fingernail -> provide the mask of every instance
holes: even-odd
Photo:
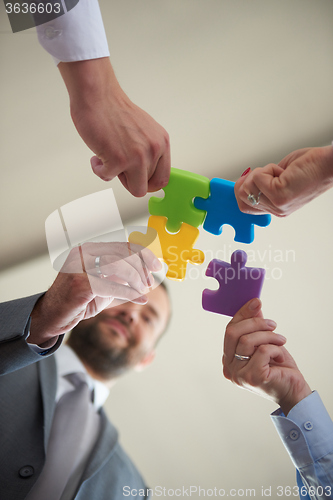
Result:
[[[251,168],[249,167],[242,173],[241,177],[242,177],[248,174],[251,170]]]
[[[154,271],[158,271],[161,270],[162,266],[161,262],[158,259],[154,260],[154,261],[152,265]]]
[[[146,295],[143,295],[139,297],[136,300],[136,302],[140,302],[140,303],[144,304],[148,302],[148,299]]]
[[[139,287],[140,292],[145,293],[147,292],[147,288],[148,288],[145,284],[141,283]]]
[[[276,334],[279,338],[285,342],[287,341],[286,337],[284,337],[284,336],[280,334]]]
[[[266,320],[265,320],[268,327],[274,329],[277,327],[277,323],[275,321],[268,319]]]
[[[155,279],[154,281],[154,277],[151,273],[147,273],[147,284],[149,288],[153,286]]]
[[[254,299],[250,302],[248,308],[249,306],[249,309],[253,311],[259,307],[261,303],[260,304],[260,300],[257,298]]]

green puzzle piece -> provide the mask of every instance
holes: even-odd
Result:
[[[151,215],[162,216],[167,217],[166,229],[170,232],[174,233],[179,231],[182,223],[184,222],[192,226],[197,227],[203,223],[206,211],[197,209],[192,202],[195,197],[208,198],[210,191],[210,180],[207,178],[198,174],[174,168],[171,168],[170,180],[167,186],[163,189],[165,193],[164,198],[151,197],[149,201],[148,208]]]

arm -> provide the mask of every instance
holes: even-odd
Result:
[[[60,62],[68,62],[86,60],[110,56],[106,35],[100,10],[98,0],[80,0],[76,6],[68,12],[57,18],[36,27],[39,42],[42,46],[53,58],[56,64]]]
[[[143,196],[149,191],[155,191],[167,185],[170,173],[170,157],[169,138],[167,132],[149,115],[133,103],[122,90],[114,74],[109,58],[102,58],[91,60],[59,64],[59,69],[67,88],[70,99],[71,116],[79,134],[90,149],[97,155],[91,159],[91,165],[95,174],[105,181],[112,180],[116,175],[124,186],[135,196]]]
[[[0,350],[1,354],[0,359],[0,375],[6,374],[38,361],[42,357],[30,347],[26,340],[29,335],[31,323],[31,315],[36,303],[43,294],[38,294],[33,296],[2,303],[0,305]],[[52,342],[53,346],[48,352],[47,355],[53,354],[61,344],[63,338],[61,337]]]
[[[149,250],[136,246],[131,246],[130,255],[127,243],[87,243],[71,251],[61,271],[50,288],[46,293],[2,304],[0,310],[1,319],[0,340],[0,374],[8,373],[40,360],[40,356],[29,344],[50,348],[46,355],[53,354],[61,343],[63,334],[69,331],[81,321],[94,316],[106,308],[112,306],[114,299],[128,300],[141,304],[147,303],[147,297],[143,294],[148,292],[153,283],[150,271],[158,271],[162,265]],[[100,256],[100,270],[95,268],[95,255]]]
[[[300,473],[303,483],[309,491],[314,493],[313,498],[319,498],[326,499],[333,498],[333,423],[317,392],[313,392],[293,407],[285,417],[280,409],[274,412],[271,417],[277,431],[294,465]],[[318,494],[323,488],[322,495]]]
[[[318,148],[308,148],[295,151],[288,155],[278,164],[269,164],[262,168],[258,168],[243,175],[235,184],[235,193],[240,210],[246,213],[258,214],[264,212],[268,212],[274,215],[282,217],[290,214],[321,194],[333,186],[333,146]],[[253,206],[247,196],[251,194],[257,198],[260,191],[259,205]]]
[[[333,491],[324,488],[332,484],[333,434],[333,423],[322,406],[316,404],[316,399],[293,359],[284,346],[286,339],[280,335],[273,332],[277,325],[270,320],[263,319],[260,300],[255,298],[239,310],[227,327],[225,336],[223,360],[224,374],[227,378],[238,385],[273,401],[281,407],[278,413],[274,414],[275,424],[283,437],[283,441],[289,445],[292,458],[302,478],[305,485],[315,487],[315,495],[311,498],[324,499],[333,498]],[[304,425],[309,419],[314,427],[309,431],[305,430]],[[250,357],[243,360],[236,359],[235,354]]]
[[[168,183],[170,172],[170,150],[168,133],[152,117],[133,103],[122,90],[116,78],[111,65],[103,23],[97,0],[80,0],[79,4],[69,12],[51,22],[43,24],[37,28],[40,43],[55,59],[69,94],[71,114],[75,127],[85,143],[95,154],[91,161],[91,165],[95,174],[106,182],[117,176],[124,186],[135,196],[143,196],[149,191],[159,190]]]

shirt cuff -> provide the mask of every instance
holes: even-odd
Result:
[[[280,409],[276,410],[271,416],[273,422],[281,439],[291,458],[296,468],[300,469],[314,463],[315,462],[333,451],[333,423],[318,393],[315,391],[292,408],[286,417]]]
[[[45,50],[52,55],[56,65],[60,62],[70,62],[107,57],[110,55],[102,18],[99,6],[98,0],[80,0],[78,4],[68,12],[52,21],[43,24],[36,27],[39,41]]]
[[[57,336],[54,343],[52,346],[45,348],[43,348],[35,344],[31,344],[27,342],[28,345],[32,351],[38,354],[43,355],[47,354],[55,345],[57,342],[58,338]]]

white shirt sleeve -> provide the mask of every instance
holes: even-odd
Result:
[[[105,57],[109,57],[109,50],[98,0],[80,0],[78,4],[67,13],[64,1],[62,1],[63,6],[66,13],[63,15],[51,21],[36,27],[39,41],[43,48],[52,55],[56,65],[60,62],[69,62],[100,58]]]
[[[294,465],[298,470],[304,484],[309,490],[311,498],[318,499],[333,499],[333,423],[317,392],[313,393],[293,407],[286,418],[280,409],[274,412],[271,416],[274,424],[286,449],[288,452]]]

